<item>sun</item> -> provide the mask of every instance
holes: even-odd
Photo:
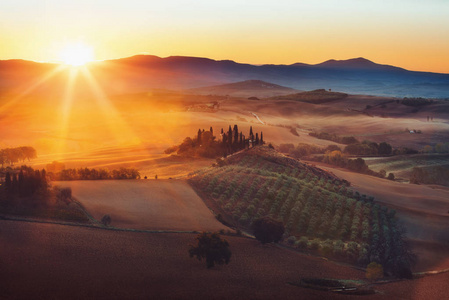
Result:
[[[82,66],[89,62],[94,61],[94,55],[93,48],[87,44],[80,42],[75,43],[68,43],[61,49],[60,54],[60,58],[63,63],[68,65],[75,66]]]

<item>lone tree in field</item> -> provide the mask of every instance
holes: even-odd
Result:
[[[112,220],[109,214],[107,214],[103,216],[101,220],[101,223],[105,226],[109,226]]]
[[[275,220],[269,217],[263,217],[258,219],[253,223],[252,227],[254,235],[262,244],[274,242],[276,243],[280,241],[284,232],[284,227],[283,223]]]
[[[229,249],[229,243],[225,239],[221,239],[219,233],[209,233],[203,232],[197,236],[198,245],[195,248],[192,244],[190,247],[189,252],[191,258],[195,256],[201,261],[204,257],[206,260],[207,268],[212,268],[216,263],[221,265],[229,263],[232,253]]]

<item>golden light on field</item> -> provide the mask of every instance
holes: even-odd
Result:
[[[60,58],[64,64],[75,66],[81,66],[85,64],[94,60],[94,52],[92,47],[82,42],[77,42],[75,43],[67,43],[61,50],[60,54]]]

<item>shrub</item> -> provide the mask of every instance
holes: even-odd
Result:
[[[328,256],[332,253],[333,247],[333,243],[332,241],[328,239],[322,243],[320,248],[321,252],[322,255],[327,257]]]
[[[287,243],[290,245],[294,245],[296,241],[296,237],[294,236],[290,236],[289,238],[288,236]]]
[[[306,249],[308,244],[308,238],[304,236],[302,236],[297,242],[297,247],[300,249]]]
[[[279,147],[279,152],[286,153],[290,153],[295,147],[294,145],[290,143],[291,144],[280,144]]]
[[[212,268],[216,263],[221,265],[229,263],[232,253],[229,249],[229,243],[225,239],[221,239],[219,233],[209,233],[203,232],[197,236],[198,245],[196,247],[191,245],[189,250],[189,254],[192,259],[195,255],[200,262],[203,258],[206,260],[207,268]]]
[[[319,241],[315,240],[312,240],[309,244],[309,248],[312,250],[318,250],[319,246]]]
[[[63,201],[67,204],[69,204],[71,202],[72,198],[72,191],[70,187],[66,187],[59,190],[59,192],[57,196],[59,200]]]
[[[383,266],[375,262],[372,262],[367,266],[366,271],[366,278],[370,280],[377,280],[383,277]]]
[[[276,243],[280,241],[284,232],[284,225],[280,222],[273,219],[269,217],[263,217],[255,220],[252,226],[253,231],[256,238],[258,240],[263,244],[268,243],[274,242]]]
[[[101,223],[105,226],[109,226],[112,220],[109,214],[107,214],[103,216],[101,220]]]
[[[333,253],[335,256],[339,256],[342,255],[344,246],[344,243],[340,240],[338,240],[334,243],[333,248]]]
[[[246,212],[242,214],[239,220],[240,223],[244,224],[248,222],[249,217],[248,212],[247,214]]]

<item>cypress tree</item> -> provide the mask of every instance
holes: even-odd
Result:
[[[22,186],[24,182],[24,177],[23,170],[20,170],[18,177],[18,182],[19,186]]]
[[[236,144],[237,146],[239,138],[238,126],[236,125],[234,125],[234,144]]]
[[[11,190],[13,193],[17,192],[18,188],[18,182],[17,178],[15,174],[13,174],[12,177]]]
[[[259,145],[259,138],[258,133],[256,133],[255,144],[255,145]]]
[[[26,195],[27,193],[27,188],[25,182],[23,171],[24,170],[20,170],[18,177],[18,180],[17,189],[20,193],[22,195]]]
[[[10,192],[12,183],[11,180],[11,175],[8,171],[5,176],[5,187],[8,192],[9,190]]]
[[[40,187],[42,183],[41,178],[40,170],[35,170],[35,177],[37,184],[38,187]]]
[[[263,145],[264,144],[263,137],[263,132],[261,132],[260,139],[260,144]]]
[[[229,125],[228,134],[228,141],[229,145],[232,145],[232,132],[231,125]]]
[[[213,129],[211,125],[210,130],[210,131],[212,134],[213,136]]]
[[[197,135],[197,139],[198,145],[201,145],[201,133],[202,135],[201,129],[199,129]]]
[[[46,175],[46,173],[45,169],[42,169],[41,172],[41,180],[42,186],[46,189],[48,186]]]

